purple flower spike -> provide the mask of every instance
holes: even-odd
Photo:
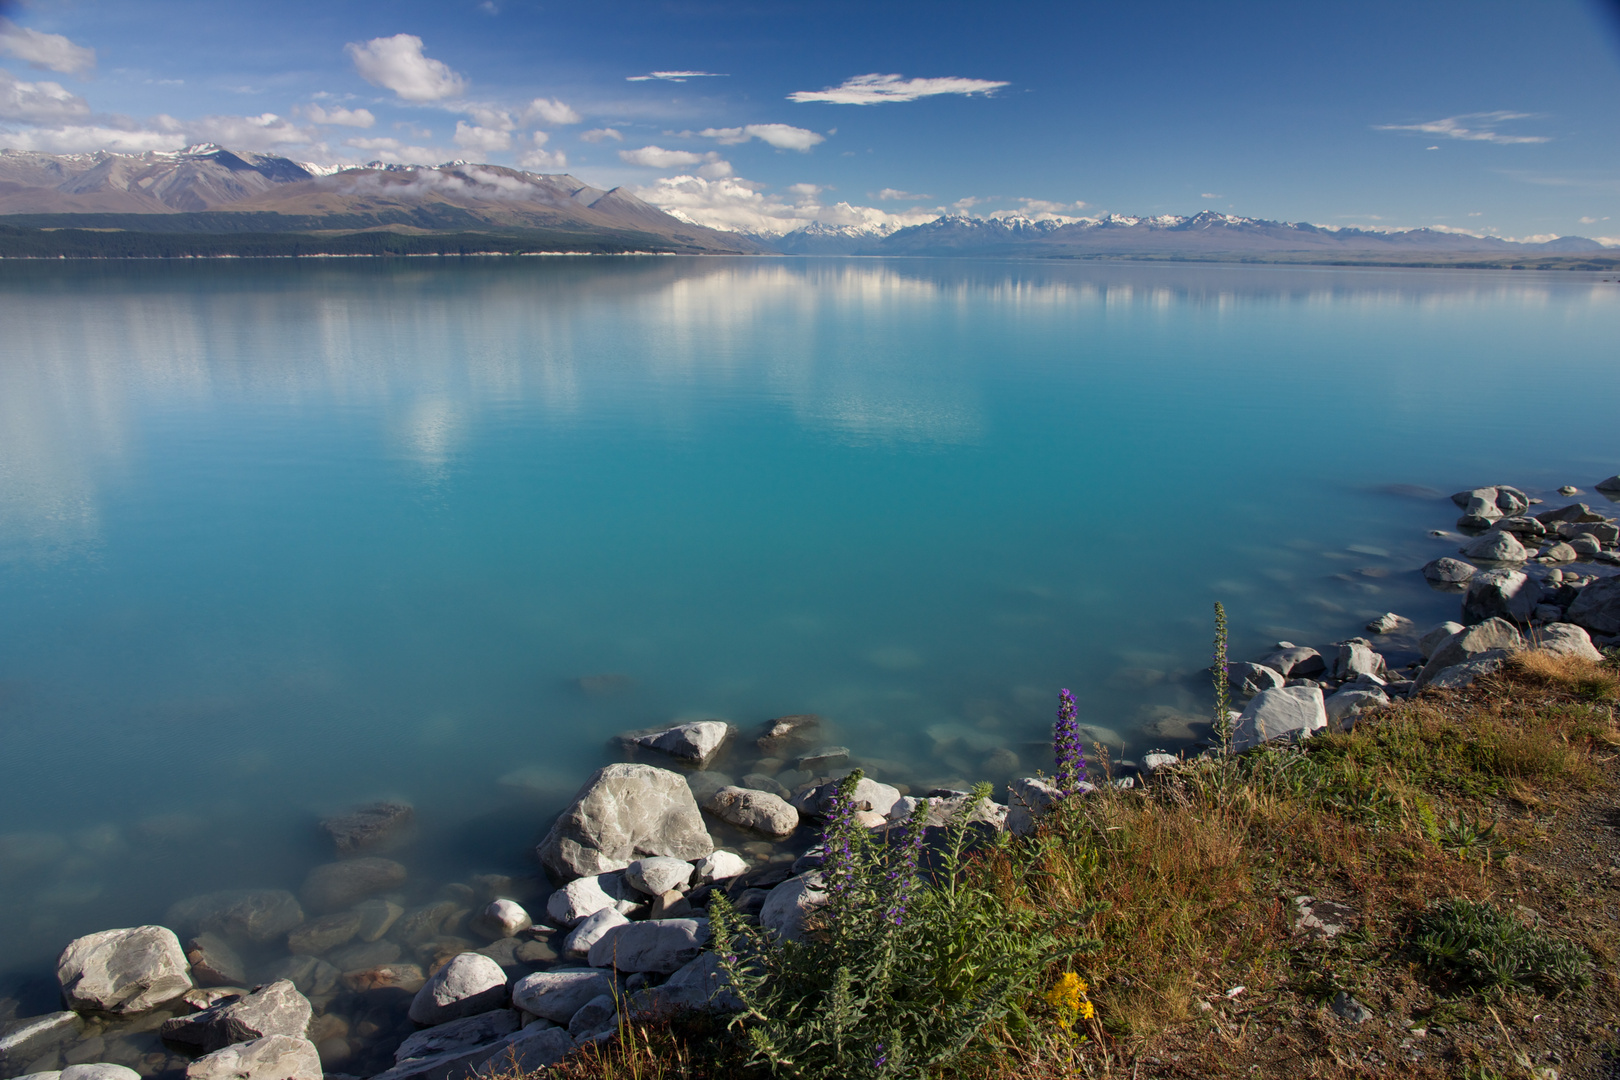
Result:
[[[1065,796],[1075,794],[1079,789],[1080,783],[1085,780],[1087,767],[1078,729],[1076,704],[1070,691],[1064,688],[1060,693],[1060,704],[1054,729],[1054,751],[1057,774],[1057,786]]]

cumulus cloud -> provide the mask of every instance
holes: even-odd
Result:
[[[594,144],[609,140],[623,142],[624,138],[622,133],[611,127],[593,129],[580,134],[580,140]]]
[[[916,194],[893,188],[884,188],[874,196],[881,201],[915,201],[930,200],[932,196],[924,194]]]
[[[510,132],[498,129],[469,124],[464,121],[458,121],[453,139],[456,145],[462,149],[482,153],[491,153],[509,150],[512,144]]]
[[[45,33],[16,25],[4,17],[0,17],[0,55],[9,55],[25,62],[38,69],[74,74],[90,70],[96,66],[95,50],[77,45],[63,35]]]
[[[756,138],[776,148],[807,152],[815,146],[825,141],[825,136],[810,130],[779,123],[766,124],[752,124],[740,127],[703,129],[698,135],[715,139],[722,145],[737,145]]]
[[[439,149],[407,144],[398,139],[389,137],[351,138],[345,142],[346,146],[362,151],[373,159],[392,164],[418,164],[444,159],[447,155]]]
[[[524,114],[525,124],[538,122],[556,126],[581,123],[581,116],[572,108],[556,99],[536,98],[526,108]]]
[[[6,135],[5,139],[10,148],[56,154],[85,153],[101,150],[137,154],[149,151],[176,149],[185,142],[184,138],[172,132],[139,128],[128,129],[103,124],[27,128]]]
[[[518,126],[510,112],[497,106],[477,103],[461,103],[452,107],[456,110],[466,113],[475,125],[505,132],[513,131]]]
[[[839,86],[826,88],[820,91],[798,91],[787,96],[789,100],[801,103],[818,103],[868,105],[892,102],[909,102],[925,97],[943,95],[987,95],[1010,84],[1008,82],[956,77],[921,78],[905,79],[899,74],[874,74],[853,77]]]
[[[282,151],[291,146],[325,149],[314,132],[272,113],[255,116],[212,115],[183,121],[161,114],[143,122],[120,116],[97,115],[89,123],[62,123],[25,128],[4,136],[12,148],[53,153],[81,153],[105,150],[121,153],[141,153],[160,150],[174,150],[187,145],[210,142],[248,151]]]
[[[997,211],[986,216],[991,219],[1026,218],[1036,221],[1056,221],[1064,223],[1072,222],[1080,219],[1080,212],[1088,205],[1082,201],[1067,203],[1029,198],[1020,198],[1016,200],[1021,204],[1018,209]]]
[[[537,131],[534,135],[534,147],[519,156],[518,162],[521,167],[527,169],[559,169],[567,166],[567,158],[565,152],[542,149],[547,139],[545,133]]]
[[[705,161],[705,156],[690,151],[670,150],[652,144],[638,149],[619,151],[618,156],[628,164],[649,168],[668,169],[697,165]]]
[[[1503,134],[1494,129],[1500,124],[1517,120],[1532,118],[1534,114],[1503,111],[1496,111],[1461,115],[1432,121],[1407,124],[1390,124],[1374,125],[1374,130],[1418,133],[1468,141],[1479,141],[1502,145],[1547,143],[1552,139],[1547,136]]]
[[[844,201],[825,206],[818,198],[824,189],[812,184],[793,184],[783,195],[768,193],[767,186],[736,177],[707,178],[702,176],[682,175],[664,178],[635,190],[636,196],[694,224],[720,229],[779,235],[815,222],[829,225],[852,226],[883,232],[935,219],[939,212],[918,210],[894,215],[871,207],[854,206]]]
[[[391,90],[404,100],[416,102],[437,101],[460,94],[465,88],[467,81],[443,62],[425,56],[423,39],[414,35],[398,34],[391,37],[373,39],[364,43],[350,43],[344,47],[361,77],[374,85]]]
[[[0,68],[0,119],[22,121],[32,123],[58,123],[89,115],[91,109],[83,98],[67,90],[57,83],[48,81],[26,82],[19,80],[8,71]]]
[[[270,150],[293,145],[308,145],[318,141],[314,133],[268,111],[258,116],[209,116],[182,122],[165,117],[161,119],[176,125],[189,143],[212,142],[234,149],[255,150]]]
[[[636,82],[659,81],[684,82],[691,78],[730,77],[721,73],[713,73],[701,71],[655,71],[644,75],[626,77],[626,81]]]
[[[309,105],[304,108],[303,113],[313,124],[363,128],[371,128],[375,122],[375,117],[369,110],[362,108],[353,110],[338,106],[329,109],[318,105]]]

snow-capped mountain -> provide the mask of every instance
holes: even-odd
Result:
[[[1578,237],[1562,237],[1542,243],[1522,243],[1428,228],[1386,232],[1257,219],[1205,211],[1195,215],[1138,216],[1117,214],[1066,220],[1044,220],[1014,216],[987,218],[950,215],[881,236],[845,234],[816,224],[768,241],[779,251],[796,254],[1068,256],[1211,257],[1323,256],[1377,254],[1408,256],[1425,253],[1570,254],[1608,251],[1596,241]]]
[[[610,233],[631,250],[656,239],[658,250],[756,253],[767,249],[735,233],[724,233],[685,222],[621,189],[599,190],[570,175],[535,174],[506,167],[455,161],[436,166],[372,164],[364,167],[313,165],[271,155],[237,152],[206,143],[171,153],[53,155],[15,150],[0,150],[0,214],[50,216],[52,227],[63,227],[87,214],[120,216],[120,221],[99,224],[150,231],[219,232],[400,228],[436,231],[545,230],[572,234],[583,240]],[[175,214],[201,214],[201,219],[166,223]]]

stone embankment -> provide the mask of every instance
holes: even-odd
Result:
[[[321,823],[339,859],[312,869],[298,893],[274,889],[231,890],[175,903],[162,925],[108,930],[68,943],[56,969],[66,1010],[13,1023],[0,1036],[0,1076],[40,1080],[126,1080],[183,1068],[188,1080],[320,1080],[321,1076],[374,1075],[393,1080],[464,1080],[555,1063],[578,1045],[612,1036],[623,1020],[668,1010],[729,1008],[731,1001],[709,944],[707,908],[717,894],[779,939],[797,939],[822,896],[815,841],[851,754],[844,746],[817,746],[818,717],[799,714],[770,721],[737,757],[750,763],[740,780],[706,769],[719,753],[744,741],[733,725],[713,719],[626,734],[619,743],[633,759],[599,768],[550,827],[535,851],[552,884],[488,875],[442,887],[427,903],[406,904],[407,867],[383,855],[407,843],[415,824],[411,806],[385,802]],[[1460,595],[1459,619],[1423,629],[1391,612],[1370,623],[1365,634],[1318,647],[1280,642],[1258,659],[1229,664],[1235,751],[1350,726],[1366,711],[1423,689],[1465,686],[1523,648],[1595,657],[1620,637],[1620,535],[1614,521],[1581,502],[1533,513],[1534,500],[1506,485],[1458,493],[1459,558],[1438,558],[1422,569],[1431,585]],[[1010,781],[1005,804],[985,799],[970,812],[989,827],[1027,834],[1061,793],[1039,776]],[[873,830],[895,829],[911,815],[919,796],[868,776],[854,788],[856,819]],[[1178,755],[1154,750],[1113,783],[1127,788],[1178,760]],[[960,790],[929,790],[930,820],[938,824],[973,796]],[[790,761],[808,778],[789,790],[781,780]],[[1598,487],[1620,501],[1620,476]]]

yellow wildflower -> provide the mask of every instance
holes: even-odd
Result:
[[[1081,1003],[1078,1011],[1080,1018],[1087,1020],[1093,1019],[1095,1015],[1095,1007],[1093,1003],[1088,1000]]]

